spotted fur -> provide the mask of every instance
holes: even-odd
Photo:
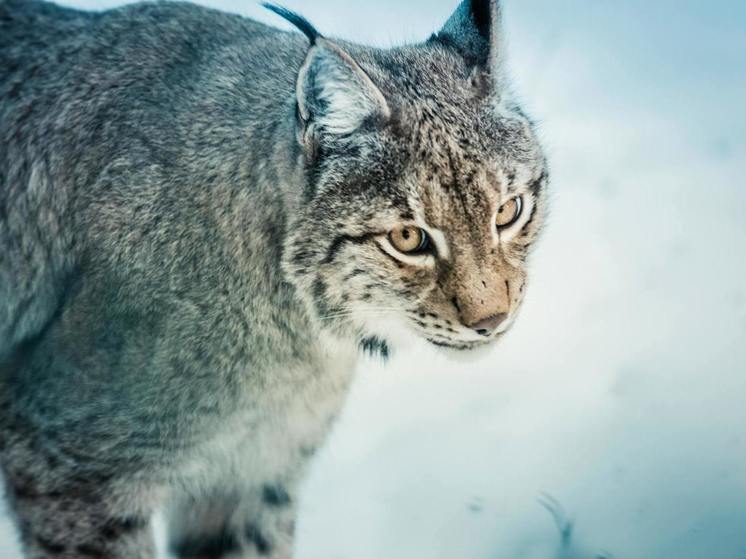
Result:
[[[360,350],[385,357],[417,335],[439,348],[465,350],[493,343],[511,324],[525,294],[526,259],[544,220],[548,174],[532,123],[512,98],[504,72],[500,9],[495,0],[464,0],[441,29],[424,43],[382,50],[327,38],[299,15],[273,7],[304,33],[287,33],[243,18],[184,3],[142,3],[100,13],[74,11],[36,0],[0,0],[0,457],[8,498],[28,558],[151,558],[154,553],[149,519],[157,508],[167,510],[170,547],[178,557],[291,557],[299,481],[342,405]],[[406,224],[428,231],[434,251],[421,257],[398,253],[388,240],[389,231]],[[500,205],[520,194],[526,210],[514,228],[498,230],[493,220]]]

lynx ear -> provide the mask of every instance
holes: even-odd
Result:
[[[463,0],[439,32],[433,36],[432,40],[441,42],[459,51],[468,62],[486,72],[496,80],[500,73],[502,66],[502,52],[501,9],[499,0]]]
[[[372,119],[384,121],[390,117],[390,110],[384,96],[368,75],[351,56],[338,45],[320,35],[316,29],[303,17],[282,7],[265,3],[264,6],[290,22],[307,36],[311,45],[297,77],[296,92],[299,126],[299,142],[312,150],[319,135],[345,135],[356,131],[363,123]]]
[[[304,138],[312,133],[317,134],[346,135],[354,132],[365,122],[371,119],[385,121],[390,115],[390,110],[384,96],[366,73],[349,54],[336,44],[319,36],[309,51],[297,79],[296,90],[299,117]]]

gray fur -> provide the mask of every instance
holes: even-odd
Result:
[[[33,0],[0,0],[0,455],[9,497],[29,557],[152,557],[149,517],[160,506],[170,510],[170,542],[181,556],[290,557],[299,478],[341,407],[360,346],[386,354],[413,333],[456,351],[492,343],[502,332],[480,336],[470,326],[495,313],[515,314],[524,294],[526,256],[544,218],[546,167],[530,123],[497,80],[498,6],[493,0],[466,0],[443,30],[426,43],[385,50],[288,33],[243,18],[183,3],[142,3],[94,15]],[[450,253],[427,266],[409,265],[386,252],[386,232],[400,222],[424,221],[444,234]],[[496,203],[515,192],[532,198],[531,214],[514,238],[492,242],[490,222]],[[469,13],[489,14],[487,29],[469,27]]]

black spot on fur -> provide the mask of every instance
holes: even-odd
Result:
[[[310,259],[312,255],[309,251],[303,248],[296,251],[292,256],[292,260],[296,265],[301,266],[307,263]]]
[[[43,492],[39,488],[33,480],[22,475],[17,475],[17,474],[10,477],[9,482],[10,487],[15,498],[21,500],[32,500],[40,498],[44,496]]]
[[[264,503],[271,506],[280,507],[290,505],[291,499],[286,490],[280,485],[265,484],[262,490],[262,498]]]
[[[386,342],[378,337],[372,336],[363,339],[360,343],[360,349],[365,353],[367,353],[372,356],[379,355],[385,362],[389,357],[390,352]]]
[[[271,544],[261,532],[255,524],[247,524],[245,531],[245,535],[248,541],[253,544],[260,555],[269,555],[271,551]]]
[[[316,447],[310,446],[304,446],[300,448],[300,453],[302,457],[308,458],[314,455],[316,451]]]
[[[87,544],[82,544],[77,546],[76,546],[75,550],[80,556],[84,557],[88,557],[98,559],[106,559],[107,555],[102,548]]]
[[[361,275],[365,273],[363,269],[356,268],[345,277],[345,281],[347,281],[359,275]]]
[[[325,315],[329,313],[329,306],[326,297],[326,291],[327,287],[321,279],[317,278],[314,281],[312,285],[312,293],[314,301],[318,310],[321,315]]]
[[[63,543],[55,542],[51,541],[39,536],[40,537],[36,537],[37,544],[47,553],[51,555],[57,555],[61,554],[66,551],[66,547]]]
[[[209,536],[194,536],[177,543],[172,546],[172,552],[178,557],[182,559],[186,559],[219,558],[239,550],[239,541],[235,535],[224,530],[223,532]]]
[[[516,176],[516,175],[515,171],[511,171],[507,173],[508,186],[512,186],[514,183]]]
[[[60,464],[59,465],[59,460],[54,456],[49,454],[45,454],[44,457],[46,463],[49,469],[52,470],[56,469]]]
[[[108,520],[101,529],[100,532],[104,539],[110,540],[114,540],[124,535],[144,529],[148,526],[148,521],[139,517],[126,517],[124,518],[113,518]]]
[[[529,185],[529,189],[535,194],[537,194],[540,192],[547,177],[546,171],[543,171],[539,177]]]

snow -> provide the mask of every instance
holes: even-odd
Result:
[[[670,559],[735,558],[746,556],[746,191],[743,177],[746,146],[745,4],[736,1],[688,2],[507,0],[506,19],[512,70],[526,106],[539,120],[552,165],[552,211],[545,235],[532,261],[532,279],[524,309],[513,330],[488,358],[465,364],[447,360],[424,345],[395,356],[388,366],[370,360],[362,366],[342,418],[314,464],[302,499],[297,559],[495,559],[591,559],[597,557]],[[381,44],[422,39],[448,17],[452,2],[417,0],[402,6],[390,0],[360,6],[339,0],[297,1],[285,4],[304,13],[325,32]],[[256,6],[227,0],[209,3],[282,25]],[[548,505],[562,508],[573,532],[564,545]],[[0,557],[16,558],[10,525],[0,523]],[[105,5],[91,0],[74,5]]]

